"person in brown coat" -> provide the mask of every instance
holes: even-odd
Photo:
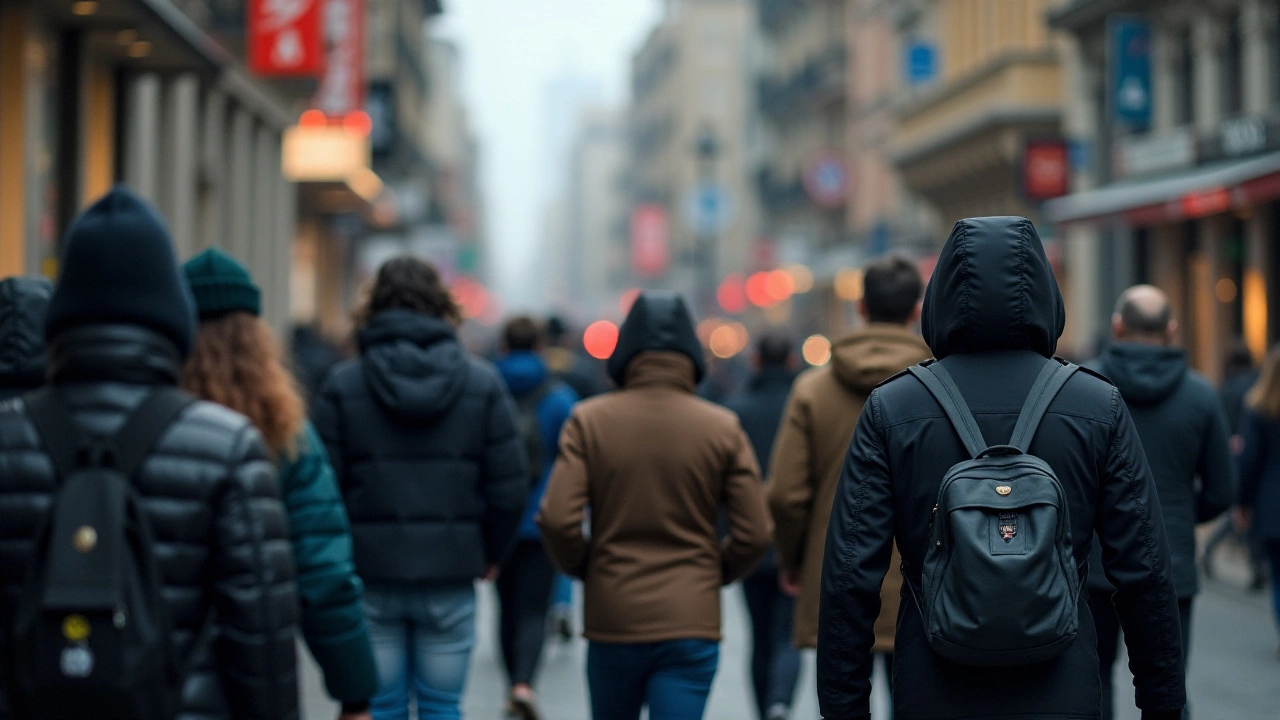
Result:
[[[930,358],[931,352],[920,336],[907,328],[919,319],[923,282],[913,262],[892,254],[869,264],[864,271],[864,293],[858,309],[868,326],[851,332],[833,343],[831,363],[803,373],[795,383],[774,448],[767,493],[774,521],[782,588],[798,595],[793,639],[800,648],[811,649],[817,647],[820,579],[828,522],[842,465],[866,398],[877,385],[902,370]],[[882,588],[882,608],[875,629],[875,652],[883,654],[890,668],[901,588],[896,556]]]
[[[733,413],[696,397],[693,389],[705,370],[702,351],[683,300],[673,294],[650,292],[639,296],[623,325],[608,370],[621,389],[577,404],[562,433],[559,454],[537,519],[547,548],[561,571],[584,580],[585,634],[591,643],[586,665],[594,720],[637,720],[646,703],[654,720],[696,720],[702,716],[718,662],[721,628],[720,587],[746,574],[767,550],[772,530],[757,463],[747,437]],[[729,520],[729,536],[722,541],[717,532],[717,515],[723,507]]]

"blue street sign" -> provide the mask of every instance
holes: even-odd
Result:
[[[1147,20],[1138,16],[1116,15],[1108,20],[1109,93],[1112,115],[1115,120],[1138,130],[1145,130],[1151,124],[1152,110],[1151,26]]]
[[[915,86],[926,84],[936,78],[938,73],[937,50],[931,42],[921,39],[911,39],[904,48],[904,72],[908,85]]]
[[[715,182],[702,182],[690,190],[685,202],[685,211],[686,219],[693,231],[701,235],[719,235],[726,231],[731,223],[733,210],[731,197],[727,189]]]

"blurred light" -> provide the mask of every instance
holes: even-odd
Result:
[[[732,273],[724,278],[717,290],[717,301],[723,310],[731,314],[739,314],[746,310],[747,299],[745,291],[746,279],[742,273]]]
[[[1266,291],[1266,284],[1260,271],[1256,269],[1245,270],[1243,281],[1243,320],[1245,340],[1255,359],[1261,360],[1265,356],[1267,349],[1268,306]]]
[[[830,361],[832,353],[832,349],[831,342],[824,336],[819,334],[815,334],[806,339],[802,347],[802,355],[805,361],[811,365],[816,366],[824,365]]]
[[[812,272],[808,267],[798,264],[792,264],[783,269],[790,274],[794,284],[794,294],[803,294],[812,290],[814,285],[814,277]]]
[[[135,58],[143,58],[151,54],[152,47],[151,43],[147,41],[138,41],[133,43],[129,46],[128,53],[129,56]]]
[[[758,307],[765,307],[773,303],[772,297],[769,292],[769,274],[765,272],[758,272],[753,274],[747,279],[745,287],[747,299],[754,305]]]
[[[495,293],[488,293],[485,307],[477,317],[477,320],[484,325],[496,325],[502,321],[503,317],[503,307],[500,299]]]
[[[714,316],[710,316],[701,321],[696,328],[696,332],[701,344],[705,347],[709,346],[711,336],[714,332],[725,324],[723,320]]]
[[[374,171],[368,168],[361,168],[355,172],[348,178],[347,182],[354,192],[366,201],[372,202],[383,191],[383,183]]]
[[[835,293],[842,300],[850,302],[859,302],[863,296],[863,274],[861,269],[843,269],[838,272],[835,279]]]
[[[451,283],[451,291],[460,308],[462,316],[466,319],[475,319],[482,315],[489,303],[488,293],[482,284],[468,277],[458,277]]]
[[[768,272],[766,282],[766,291],[773,303],[780,303],[790,299],[795,291],[795,281],[788,271],[779,269]]]
[[[369,115],[363,111],[354,111],[346,115],[343,119],[343,125],[346,130],[355,134],[363,136],[369,135],[372,130],[372,121]]]
[[[583,342],[584,348],[589,355],[600,360],[607,360],[613,353],[618,342],[619,330],[617,325],[607,320],[601,320],[588,325],[583,334]]]
[[[310,109],[300,114],[298,125],[305,128],[322,128],[327,126],[328,122],[324,113],[317,109]]]
[[[118,32],[116,36],[117,43],[122,46],[128,46],[135,42],[138,38],[138,33],[132,29],[125,29]]]
[[[82,1],[73,3],[71,7],[71,11],[74,15],[81,16],[88,16],[97,13],[99,6],[98,2],[90,0],[84,0]]]
[[[729,359],[744,350],[749,342],[749,335],[745,327],[739,323],[728,323],[722,325],[714,330],[709,337],[709,348],[713,355],[721,359]]]
[[[629,314],[631,309],[641,292],[640,288],[632,288],[624,291],[619,300],[619,308],[624,318]]]
[[[1236,298],[1238,294],[1238,288],[1235,282],[1229,278],[1221,278],[1216,284],[1215,290],[1218,300],[1224,304],[1233,302]]]

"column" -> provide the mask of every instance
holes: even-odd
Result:
[[[278,166],[280,154],[279,145],[273,138],[274,133],[271,129],[258,125],[255,129],[253,140],[252,186],[253,193],[250,211],[252,225],[249,237],[249,253],[242,258],[263,289],[263,301],[268,302],[274,299],[275,282],[274,263],[278,224],[274,215],[278,197],[277,179],[279,174]]]
[[[1211,131],[1218,126],[1222,118],[1222,53],[1225,40],[1223,21],[1205,10],[1194,19],[1193,34],[1196,92],[1196,128],[1201,131]]]
[[[1153,74],[1152,93],[1153,130],[1160,133],[1171,130],[1176,126],[1178,96],[1177,92],[1180,57],[1175,29],[1165,24],[1157,24],[1154,29],[1151,61]]]
[[[161,209],[166,216],[179,258],[186,258],[193,254],[197,246],[196,229],[196,196],[199,179],[197,172],[199,79],[193,74],[185,74],[167,81],[164,102],[164,145],[160,189]]]
[[[1065,229],[1063,248],[1071,290],[1069,294],[1071,305],[1067,310],[1067,320],[1072,326],[1071,332],[1077,353],[1093,353],[1095,340],[1107,327],[1101,322],[1107,314],[1107,308],[1102,304],[1099,277],[1103,268],[1098,232],[1095,228],[1075,225]]]
[[[202,113],[200,139],[200,173],[205,182],[199,196],[198,245],[200,249],[208,247],[225,245],[228,222],[228,192],[226,186],[226,178],[228,174],[229,158],[226,150],[228,146],[227,100],[225,94],[216,88],[205,92]]]
[[[1241,28],[1244,45],[1245,72],[1243,80],[1244,108],[1246,113],[1256,115],[1265,113],[1270,105],[1275,72],[1280,71],[1272,66],[1273,49],[1271,45],[1271,33],[1277,22],[1277,8],[1274,3],[1261,0],[1246,0],[1242,7],[1240,18]]]
[[[128,86],[126,112],[124,174],[125,181],[135,192],[152,202],[158,204],[159,170],[161,91],[161,79],[156,73],[146,73],[132,79]]]
[[[296,235],[297,197],[297,185],[277,173],[277,220],[278,224],[275,247],[276,251],[276,299],[274,315],[279,330],[283,333],[282,337],[286,337],[290,319],[292,315],[292,288],[293,274],[292,269],[293,247]]]
[[[254,122],[247,110],[235,106],[231,113],[230,146],[222,149],[230,158],[224,186],[228,197],[228,213],[227,236],[217,244],[247,265],[250,261],[250,252],[253,233],[252,200],[254,192]]]

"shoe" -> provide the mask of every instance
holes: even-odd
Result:
[[[541,716],[537,707],[536,699],[532,691],[526,691],[512,694],[510,701],[513,711],[512,716],[524,720],[541,720]]]
[[[563,642],[572,642],[575,638],[575,634],[572,621],[568,614],[561,614],[553,619],[553,633]]]
[[[776,703],[768,708],[765,716],[765,720],[790,720],[790,708],[781,703]]]

